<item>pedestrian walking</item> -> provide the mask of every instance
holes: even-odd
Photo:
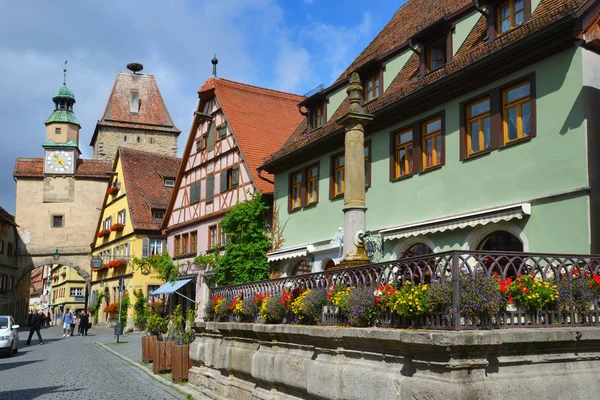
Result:
[[[85,309],[81,311],[81,312],[79,320],[79,334],[83,336],[87,336],[87,334],[89,327],[89,313]]]
[[[42,345],[43,343],[40,331],[41,321],[40,316],[35,308],[32,313],[29,314],[28,321],[28,325],[30,329],[29,335],[26,343],[29,345],[31,344],[31,340],[34,332],[37,333],[38,341],[38,345]]]
[[[74,333],[76,325],[78,321],[78,314],[76,310],[75,313],[72,314],[72,319],[70,325],[70,336],[74,336]]]
[[[71,313],[69,308],[67,308],[66,311],[63,316],[63,338],[68,336],[70,332],[70,327],[71,323],[74,319],[73,314]]]

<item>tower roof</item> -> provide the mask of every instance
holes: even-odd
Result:
[[[73,106],[76,101],[73,91],[66,86],[66,76],[67,70],[65,61],[65,67],[63,71],[63,83],[61,87],[56,90],[52,98],[56,108],[45,122],[46,125],[53,123],[70,123],[80,125],[73,112]]]
[[[118,72],[103,115],[97,124],[90,145],[94,146],[97,136],[99,127],[111,127],[137,129],[148,131],[158,131],[172,133],[178,136],[180,131],[174,124],[169,113],[153,75],[146,74]],[[132,93],[136,93],[139,100],[139,107],[136,112],[131,112]]]

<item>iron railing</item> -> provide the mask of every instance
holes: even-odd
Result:
[[[404,318],[392,313],[382,313],[378,316],[377,325],[387,327],[419,327],[431,329],[475,329],[485,327],[547,327],[585,325],[600,325],[600,311],[597,298],[591,302],[587,310],[577,312],[571,304],[566,310],[545,309],[536,313],[518,309],[480,315],[465,315],[459,309],[460,277],[466,274],[475,280],[476,274],[484,273],[502,280],[521,275],[532,275],[545,281],[558,282],[562,280],[586,279],[600,273],[600,255],[524,253],[520,252],[462,251],[437,253],[350,268],[248,283],[211,288],[211,297],[222,296],[229,300],[239,296],[252,298],[257,293],[279,295],[297,288],[306,289],[341,287],[373,287],[389,284],[400,288],[408,282],[414,285],[435,282],[452,284],[452,303],[450,312],[436,312],[413,319]],[[321,324],[344,324],[343,315],[325,308]]]

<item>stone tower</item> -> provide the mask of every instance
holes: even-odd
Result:
[[[128,64],[133,73],[118,73],[102,118],[98,121],[90,144],[93,148],[93,159],[104,160],[113,162],[119,146],[129,147],[150,152],[176,157],[177,153],[177,141],[180,131],[174,124],[164,102],[153,75],[136,73],[143,68],[140,64]]]

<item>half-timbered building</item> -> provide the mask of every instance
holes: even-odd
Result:
[[[228,210],[238,203],[248,199],[257,191],[261,191],[267,204],[272,204],[273,192],[273,176],[268,174],[258,175],[257,168],[265,157],[282,146],[289,135],[303,118],[296,106],[304,97],[296,95],[249,85],[212,76],[199,89],[199,101],[190,132],[172,197],[165,216],[163,227],[167,233],[168,250],[173,259],[183,265],[182,277],[194,277],[195,285],[187,285],[179,292],[190,298],[202,299],[203,278],[192,262],[197,255],[212,251],[220,251],[226,245],[227,239],[219,224]]]

